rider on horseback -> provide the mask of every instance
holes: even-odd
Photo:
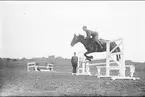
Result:
[[[103,48],[101,44],[100,43],[99,39],[98,38],[98,32],[89,30],[88,28],[87,30],[87,26],[83,26],[83,28],[82,28],[86,33],[87,37],[85,38],[87,39],[91,38],[92,35],[92,37],[94,40],[94,41],[98,43],[101,49]]]

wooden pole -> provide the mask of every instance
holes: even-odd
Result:
[[[109,58],[110,46],[110,42],[108,40],[106,44],[106,50],[107,48],[106,53],[106,76],[107,76],[111,75],[108,73],[110,73],[109,69],[110,63],[108,62],[110,62]]]

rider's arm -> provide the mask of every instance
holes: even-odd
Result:
[[[90,38],[91,36],[91,31],[90,30],[86,30],[87,38]]]

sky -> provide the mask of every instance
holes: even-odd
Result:
[[[104,39],[111,40],[119,38],[123,38],[124,42],[124,55],[125,59],[128,59],[134,61],[145,62],[145,47],[144,43],[145,39],[144,37],[145,27],[144,29],[145,21],[145,1],[18,1],[1,1],[0,4],[0,57],[20,58],[27,57],[25,58],[40,57],[47,57],[50,55],[60,56],[66,58],[70,58],[73,54],[73,52],[86,51],[82,44],[80,42],[73,47],[70,46],[70,43],[73,37],[74,33],[81,34],[85,35],[85,33],[82,29],[82,26],[85,25],[91,30],[98,31],[99,37]],[[97,59],[104,57],[104,53],[97,53]]]

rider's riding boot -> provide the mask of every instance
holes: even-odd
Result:
[[[103,49],[102,45],[101,45],[99,41],[98,43],[101,49]]]
[[[99,43],[100,49],[103,49],[102,45]]]
[[[100,45],[100,48],[103,49],[102,45]]]

